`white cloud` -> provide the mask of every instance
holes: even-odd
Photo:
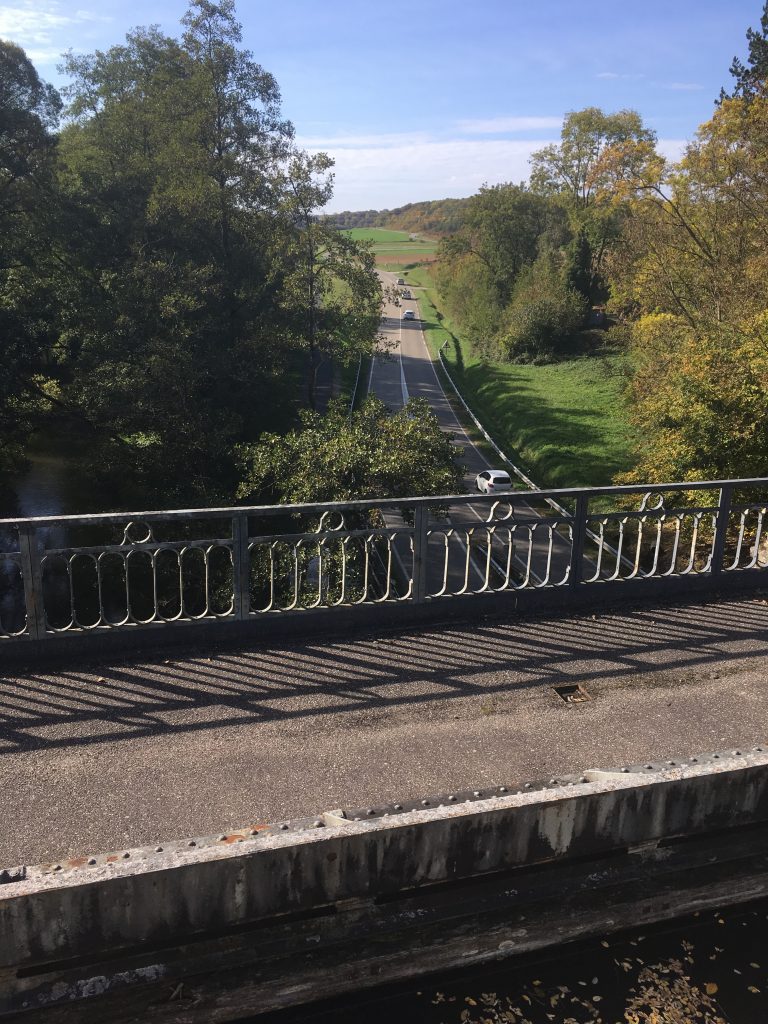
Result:
[[[637,81],[642,79],[646,76],[642,73],[618,73],[610,71],[605,71],[596,74],[595,78],[607,80],[633,80]]]
[[[661,87],[667,89],[677,91],[698,91],[704,88],[703,84],[684,82],[671,82],[669,83],[661,83]]]
[[[560,129],[562,122],[562,117],[543,116],[510,116],[481,120],[464,120],[457,123],[459,131],[469,134],[498,134],[515,133],[523,131],[530,131]]]
[[[360,135],[341,135],[301,136],[297,137],[296,142],[300,147],[316,151],[321,150],[330,151],[331,149],[368,147],[383,148],[420,144],[430,141],[431,136],[427,133],[419,132],[411,133],[387,133]]]
[[[0,3],[0,37],[11,40],[24,48],[31,60],[43,63],[55,62],[67,48],[75,42],[74,38],[70,39],[68,35],[69,30],[80,28],[85,24],[107,22],[111,19],[96,12],[83,9],[65,13],[59,0],[16,0],[15,4]]]
[[[557,139],[448,139],[419,135],[393,135],[371,136],[365,136],[315,139],[299,138],[298,143],[311,151],[326,150],[335,160],[335,193],[327,211],[394,208],[410,202],[473,195],[482,185],[526,181],[530,171],[529,160],[532,152]],[[658,149],[670,160],[679,160],[687,143],[681,139],[660,139]]]
[[[335,160],[335,194],[329,209],[338,211],[345,209],[391,208],[419,200],[466,196],[475,193],[484,183],[493,184],[508,181],[520,181],[529,175],[528,161],[532,152],[546,144],[548,140],[424,140],[408,144],[390,143],[366,146],[335,146],[330,138],[317,148],[326,150]]]

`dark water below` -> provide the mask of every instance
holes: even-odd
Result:
[[[768,904],[767,900],[717,912],[708,912],[668,924],[571,945],[490,966],[420,979],[418,983],[370,991],[362,996],[333,1000],[307,1008],[252,1018],[254,1024],[359,1024],[552,1024],[768,1024]]]
[[[27,462],[17,475],[9,481],[9,488],[0,501],[0,516],[29,518],[33,517],[83,513],[94,510],[86,507],[94,502],[87,492],[87,483],[81,470],[83,439],[63,433],[56,434],[56,425],[52,424],[48,434],[34,438],[25,454]]]

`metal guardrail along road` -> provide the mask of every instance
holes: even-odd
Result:
[[[525,492],[501,496],[465,495],[306,505],[223,508],[0,520],[0,645],[200,622],[240,622],[353,606],[445,605],[443,599],[510,592],[552,592],[649,580],[738,577],[757,587],[768,578],[768,540],[764,526],[768,507],[768,478]],[[553,559],[553,549],[567,544],[568,559]],[[478,515],[471,522],[461,512],[470,502]],[[561,513],[543,504],[550,499],[563,509]]]

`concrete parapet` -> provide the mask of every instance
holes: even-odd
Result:
[[[481,961],[713,906],[754,898],[768,893],[768,748],[690,758],[679,764],[629,766],[613,772],[591,771],[542,783],[428,798],[409,805],[326,811],[315,819],[251,826],[228,834],[0,872],[0,1017],[30,1021],[223,1021],[416,974]]]

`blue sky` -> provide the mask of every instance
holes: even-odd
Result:
[[[336,193],[329,210],[391,207],[414,201],[472,194],[484,183],[525,179],[531,151],[557,138],[564,112],[593,104],[606,110],[633,107],[658,134],[662,150],[674,157],[710,113],[734,55],[744,56],[746,28],[759,25],[763,0],[648,0],[634,5],[610,0],[386,0],[238,0],[245,45],[280,84],[285,115],[292,120],[304,148],[327,150],[336,160]],[[59,54],[69,48],[85,52],[115,44],[135,25],[159,24],[168,34],[177,34],[187,0],[122,0],[0,0],[0,35],[24,46],[44,79],[64,84],[56,69]]]

